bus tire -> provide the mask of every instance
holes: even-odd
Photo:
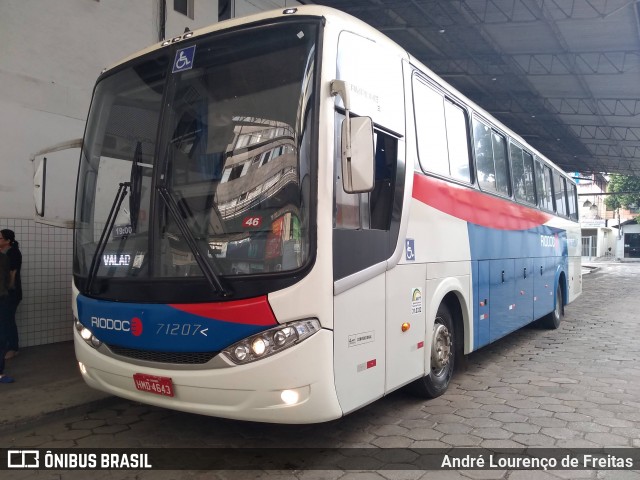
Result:
[[[560,284],[558,284],[556,290],[556,296],[555,307],[553,311],[541,319],[540,324],[543,328],[552,329],[557,329],[560,325],[564,316],[564,305],[562,289]]]
[[[443,394],[447,389],[454,372],[456,356],[456,338],[453,318],[446,304],[442,303],[438,308],[434,324],[432,338],[428,342],[431,346],[431,368],[429,373],[411,384],[413,391],[418,395],[429,398],[435,398]]]

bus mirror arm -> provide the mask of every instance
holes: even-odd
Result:
[[[345,111],[345,119],[350,121],[350,105],[349,86],[345,81],[339,80],[333,80],[330,85],[331,89],[331,96],[338,96],[342,98]],[[350,163],[351,160],[351,126],[349,121],[347,121],[345,131],[343,131],[343,154]]]
[[[345,110],[345,120],[342,125],[341,136],[341,151],[343,187],[346,193],[361,193],[373,190],[374,184],[374,148],[373,123],[371,117],[357,117],[351,118],[350,111],[350,97],[349,93],[350,87],[347,82],[340,80],[331,80],[331,96],[341,96]]]
[[[339,96],[342,98],[345,110],[346,110],[345,116],[349,119],[350,103],[349,86],[346,81],[338,80],[332,80],[330,84],[331,92],[331,96]]]

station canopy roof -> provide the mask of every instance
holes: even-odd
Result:
[[[305,2],[332,6],[361,19],[387,35],[444,79],[527,140],[533,146],[566,171],[586,173],[616,173],[640,176],[640,0],[317,0]]]

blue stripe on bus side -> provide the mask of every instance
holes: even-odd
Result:
[[[561,271],[567,272],[568,258],[567,236],[565,230],[543,225],[526,230],[499,230],[469,223],[468,228],[472,265],[472,285],[474,302],[474,350],[496,340],[553,310],[555,295],[555,288]]]
[[[543,225],[526,230],[499,230],[469,223],[468,224],[469,238],[472,260],[482,260],[512,258],[553,257],[567,256],[567,239],[565,230]]]

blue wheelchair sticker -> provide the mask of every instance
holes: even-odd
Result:
[[[192,68],[195,54],[196,45],[177,50],[173,66],[172,73],[176,73],[182,71],[188,70]]]
[[[409,261],[415,261],[415,254],[416,256],[415,248],[414,239],[406,239],[405,245],[406,255],[406,260]]]

